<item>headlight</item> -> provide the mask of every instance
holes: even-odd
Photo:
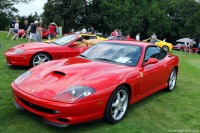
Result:
[[[7,52],[9,53],[7,54],[11,54],[11,55],[24,53],[24,50],[20,49],[16,49],[12,51]]]
[[[72,102],[86,97],[94,93],[95,91],[94,89],[89,87],[83,86],[73,86],[69,88],[64,90],[65,91],[60,92],[57,96],[54,97],[55,100],[58,100],[64,102]]]
[[[31,71],[28,71],[26,72],[21,75],[16,79],[15,78],[14,83],[18,85],[24,80],[31,75]]]

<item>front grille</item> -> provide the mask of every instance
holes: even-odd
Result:
[[[27,106],[35,110],[46,113],[51,114],[58,114],[59,112],[60,111],[53,110],[39,106],[25,100],[19,97],[18,98],[19,100]]]

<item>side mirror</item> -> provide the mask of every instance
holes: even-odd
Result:
[[[69,46],[72,47],[77,47],[79,45],[75,42],[74,42]]]
[[[154,64],[159,62],[157,58],[149,58],[148,61],[143,64],[143,66],[149,65],[150,64]]]

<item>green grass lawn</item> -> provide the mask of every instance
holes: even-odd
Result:
[[[22,68],[10,67],[6,66],[5,56],[3,55],[4,51],[13,46],[23,43],[28,42],[28,40],[24,39],[17,41],[6,40],[6,36],[7,32],[0,31],[0,41],[1,45],[0,52],[0,133],[63,133],[70,133],[68,132],[77,133],[112,133],[157,133],[163,133],[178,130],[184,130],[181,132],[188,130],[192,130],[200,133],[200,64],[200,55],[195,55],[184,53],[177,51],[172,51],[171,53],[179,56],[180,61],[178,79],[176,87],[174,91],[170,93],[164,92],[166,91],[161,91],[133,105],[129,107],[128,112],[124,120],[117,124],[113,125],[100,121],[88,123],[87,124],[71,126],[66,128],[60,128],[48,125],[45,124],[31,116],[24,113],[18,110],[14,107],[12,91],[11,92],[10,84],[14,79],[28,69],[26,68]]]

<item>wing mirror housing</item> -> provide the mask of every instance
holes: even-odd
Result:
[[[143,66],[146,66],[150,64],[155,64],[159,62],[157,58],[149,58],[148,61],[143,64]]]
[[[75,42],[74,42],[69,46],[72,47],[77,47],[79,45]]]

